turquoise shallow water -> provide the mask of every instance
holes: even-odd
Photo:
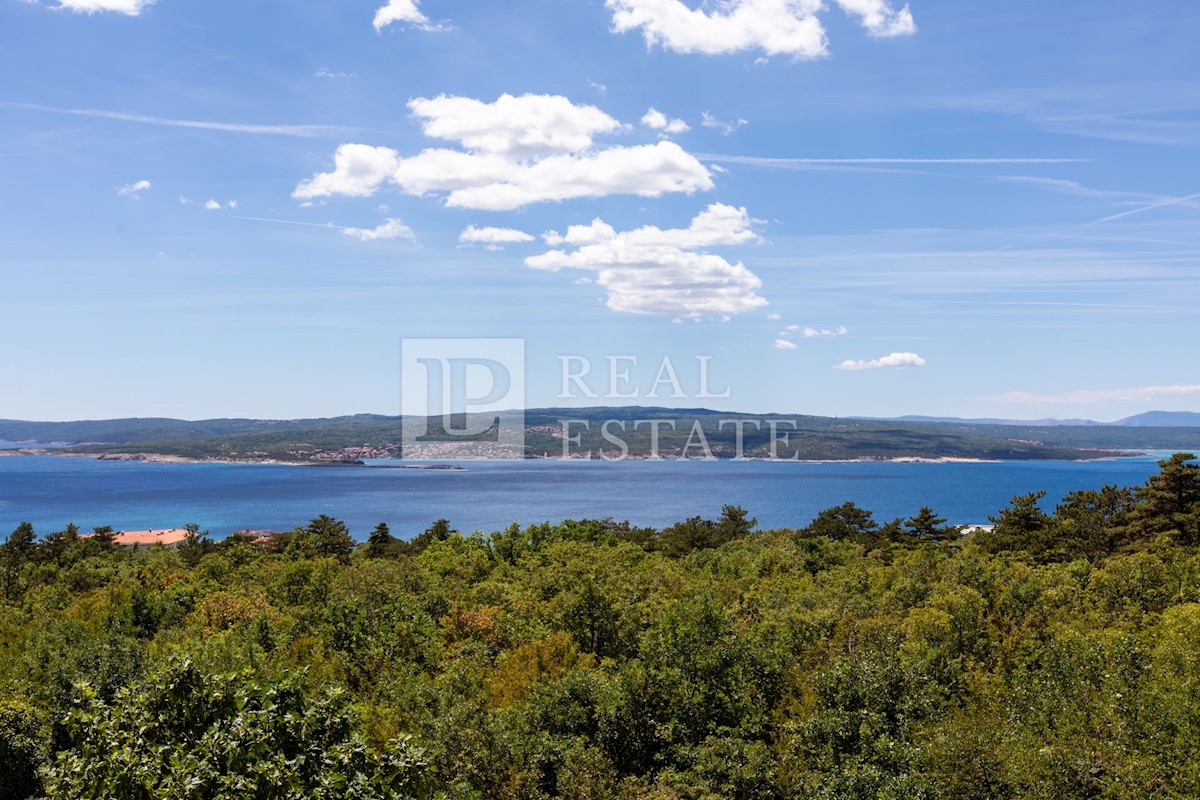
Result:
[[[742,505],[766,527],[803,526],[820,510],[850,500],[875,512],[878,520],[908,515],[927,504],[954,523],[983,523],[1015,495],[1045,488],[1051,503],[1074,489],[1097,488],[1107,483],[1138,485],[1157,469],[1154,457],[1093,462],[916,463],[842,463],[581,461],[463,462],[461,471],[377,469],[368,467],[313,468],[273,465],[157,464],[43,456],[0,457],[0,536],[27,519],[41,535],[73,522],[84,528],[110,524],[119,530],[179,527],[192,521],[220,536],[241,528],[288,529],[322,513],[346,519],[356,537],[363,538],[377,522],[386,521],[397,535],[411,537],[442,516],[461,531],[494,530],[510,524],[610,516],[643,525],[663,526],[694,515],[716,517],[725,503]]]

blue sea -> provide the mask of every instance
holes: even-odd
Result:
[[[461,470],[414,470],[378,468],[390,462],[371,462],[377,466],[324,468],[278,465],[162,464],[51,456],[0,456],[0,537],[27,520],[43,535],[73,522],[85,529],[108,524],[119,530],[174,528],[193,522],[219,537],[240,529],[287,530],[323,513],[346,520],[356,538],[364,538],[379,521],[387,522],[396,536],[412,537],[441,517],[463,532],[499,530],[509,524],[610,517],[657,528],[693,516],[717,517],[725,503],[744,506],[765,527],[805,526],[819,511],[850,500],[874,512],[879,521],[912,514],[925,504],[957,524],[984,523],[1015,495],[1045,489],[1048,507],[1072,490],[1144,483],[1164,453],[1144,457],[1090,462],[915,463],[797,463],[750,461],[568,461],[549,460],[460,462]]]

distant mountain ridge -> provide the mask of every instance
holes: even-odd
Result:
[[[1054,427],[1058,426],[1081,427],[1171,427],[1175,428],[1200,427],[1200,412],[1181,412],[1151,411],[1110,422],[1103,422],[1085,419],[1064,419],[1050,418],[1035,420],[1021,420],[994,418],[970,418],[911,415],[891,418],[869,417],[853,417],[853,419],[866,419],[882,421],[970,424],[975,425],[1001,425],[1031,427]]]
[[[1200,413],[1194,412],[1173,412],[1152,411],[1129,417],[1111,424],[1126,427],[1200,427]]]
[[[36,422],[0,419],[0,442],[83,443],[127,444],[152,441],[190,441],[235,436],[305,434],[317,429],[352,436],[393,428],[401,417],[373,414],[358,414],[339,417],[282,420],[227,418],[193,421],[165,418],[133,418],[61,422]],[[1055,419],[1025,420],[947,417],[912,415],[891,418],[877,417],[844,417],[843,421],[856,421],[1036,428],[1200,428],[1200,413],[1151,411],[1108,423],[1082,419]],[[629,407],[582,409],[530,409],[525,412],[529,424],[549,421],[564,416],[583,416],[599,420],[609,415],[625,416],[636,411],[689,416],[793,417],[798,415],[746,415],[699,408],[677,409]],[[838,419],[800,415],[808,421],[820,420],[828,424],[836,423]]]

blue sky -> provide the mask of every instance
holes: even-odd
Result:
[[[1151,409],[1200,409],[1200,314],[1200,5],[1190,2],[911,0],[910,7],[881,0],[738,0],[701,7],[695,0],[521,0],[503,3],[391,0],[188,2],[181,0],[0,0],[0,267],[5,326],[0,338],[1,418],[54,419],[142,416],[286,418],[397,410],[399,346],[404,337],[524,337],[530,406],[559,405],[560,355],[637,355],[636,380],[647,386],[664,355],[673,358],[688,389],[695,356],[711,355],[713,384],[732,389],[730,400],[703,402],[735,410],[845,415],[1080,416],[1108,420]]]

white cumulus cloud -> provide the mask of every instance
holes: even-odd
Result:
[[[681,0],[606,0],[606,6],[612,13],[613,30],[618,33],[640,30],[648,46],[660,45],[666,49],[682,53],[722,54],[760,50],[767,55],[787,55],[797,59],[815,59],[825,55],[827,47],[826,31],[818,15],[825,7],[821,0],[724,0],[718,3],[702,3],[699,8],[692,8]],[[913,34],[917,28],[908,7],[896,11],[887,0],[834,0],[845,12],[858,19],[870,35],[879,37]]]
[[[205,209],[211,211],[222,210],[222,204],[214,199],[209,199],[205,204]]]
[[[732,315],[763,307],[768,302],[756,293],[763,282],[740,262],[733,263],[705,249],[742,244],[759,239],[747,210],[714,203],[694,218],[688,228],[663,230],[652,225],[621,233],[598,218],[589,225],[570,226],[566,234],[547,234],[544,238],[552,244],[564,245],[571,249],[556,249],[525,259],[529,267],[555,271],[565,268],[594,272],[594,281],[607,291],[607,307],[618,312],[688,318]]]
[[[115,12],[135,17],[154,4],[157,0],[61,0],[57,7],[80,13]]]
[[[340,228],[344,234],[362,241],[387,240],[400,238],[411,239],[415,238],[413,231],[399,219],[390,218],[376,228],[369,229],[365,228],[346,227]]]
[[[613,31],[622,33],[640,29],[648,46],[661,45],[665,48],[682,53],[718,54],[757,50],[773,55],[787,54],[799,58],[816,58],[824,54],[826,47],[826,33],[816,14],[822,7],[820,0],[731,0],[710,11],[691,8],[680,0],[606,0],[606,5],[612,12]]]
[[[375,15],[373,23],[376,30],[380,31],[389,25],[397,23],[404,24],[426,30],[434,30],[438,28],[420,11],[418,0],[390,0],[387,4],[379,8]]]
[[[564,96],[527,94],[520,97],[504,94],[494,102],[488,103],[472,98],[442,95],[435,98],[417,98],[408,104],[415,117],[421,120],[423,131],[427,137],[457,142],[469,150],[521,156],[532,156],[544,153],[580,152],[592,146],[594,135],[618,130],[622,124],[595,106],[574,104]]]
[[[774,343],[774,348],[782,350],[794,350],[798,349],[798,345],[796,343],[783,339],[776,339]]]
[[[632,146],[596,146],[594,136],[626,129],[620,122],[593,106],[575,105],[565,97],[544,95],[502,96],[492,103],[460,97],[417,98],[408,104],[428,137],[458,143],[462,149],[435,147],[406,158],[391,148],[345,143],[335,152],[333,172],[320,173],[298,185],[292,196],[300,200],[333,195],[371,196],[385,184],[395,184],[410,195],[444,195],[446,206],[487,210],[511,210],[535,203],[624,194],[652,197],[674,192],[691,193],[712,188],[712,176],[700,161],[671,141]]]
[[[845,370],[859,370],[876,369],[892,367],[896,368],[923,367],[927,365],[927,361],[917,354],[908,352],[897,352],[880,358],[869,360],[847,360],[835,366],[836,369]]]
[[[878,37],[889,37],[915,34],[917,29],[915,22],[907,4],[899,10],[895,10],[887,0],[835,0],[850,15],[857,16],[870,35]]]
[[[690,127],[683,119],[670,119],[663,112],[651,107],[641,119],[642,124],[652,129],[668,134],[676,134],[690,131]]]
[[[140,199],[142,193],[151,189],[151,181],[143,179],[133,183],[122,186],[117,189],[117,193],[121,196],[130,198],[135,200]]]
[[[392,176],[399,162],[398,154],[389,148],[357,144],[344,144],[338,148],[334,156],[334,172],[315,175],[310,181],[302,182],[292,195],[300,199],[336,195],[355,197],[369,196],[375,193],[381,185]]]
[[[508,244],[523,243],[535,241],[535,237],[523,231],[511,228],[489,227],[476,227],[471,224],[459,235],[459,242],[465,244],[484,244],[490,249],[501,249],[503,245]]]

